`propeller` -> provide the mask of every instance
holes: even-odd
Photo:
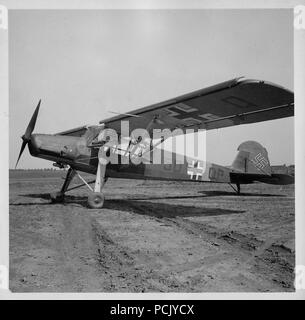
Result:
[[[21,156],[26,146],[30,140],[31,139],[31,135],[34,130],[38,114],[40,106],[41,100],[42,99],[40,99],[36,108],[29,123],[23,136],[21,137],[23,141],[22,144],[18,158],[16,163],[15,168],[15,170],[17,166]]]

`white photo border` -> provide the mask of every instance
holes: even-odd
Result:
[[[0,141],[3,151],[0,161],[0,241],[0,285],[0,299],[80,299],[129,300],[172,299],[194,300],[225,299],[305,299],[305,289],[298,289],[294,292],[280,293],[158,293],[12,293],[6,288],[6,281],[1,282],[1,278],[9,268],[9,164],[8,160],[9,148],[9,101],[8,42],[9,30],[2,27],[0,18],[0,126],[1,130]],[[264,0],[254,1],[248,0],[222,1],[179,0],[175,1],[165,0],[121,0],[115,1],[97,0],[88,2],[79,0],[51,0],[47,1],[25,0],[21,2],[16,0],[0,0],[0,8],[5,7],[9,10],[20,9],[130,9],[216,9],[270,9],[283,8],[290,9],[297,19],[297,12],[293,9],[298,6],[305,6],[305,0],[278,0],[268,1]],[[303,138],[305,137],[305,127],[304,123],[305,117],[305,28],[299,28],[294,25],[294,81],[295,103],[295,164],[296,168],[295,181],[295,198],[296,206],[295,225],[296,247],[296,266],[305,266],[305,146]],[[305,279],[302,286],[305,286]]]

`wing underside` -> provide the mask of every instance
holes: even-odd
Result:
[[[114,129],[119,133],[121,128],[121,121],[129,121],[129,127],[130,131],[139,128],[147,129],[148,128],[168,129],[173,130],[177,128],[185,129],[202,129],[209,130],[243,124],[246,124],[289,117],[294,115],[294,94],[289,90],[272,83],[262,81],[237,78],[214,86],[203,89],[156,104],[129,112],[129,114],[117,116],[101,121],[106,127]]]

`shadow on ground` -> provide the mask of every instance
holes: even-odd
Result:
[[[199,207],[193,206],[181,205],[162,203],[157,203],[148,201],[138,200],[133,200],[109,200],[105,202],[104,208],[123,211],[132,212],[143,215],[156,217],[161,218],[185,217],[198,216],[215,216],[222,215],[239,214],[245,212],[244,210],[232,210],[219,208]]]
[[[105,201],[103,208],[120,211],[132,212],[143,215],[161,218],[168,217],[168,218],[177,217],[204,216],[215,216],[222,215],[239,214],[245,212],[244,210],[233,210],[218,208],[200,207],[185,205],[180,205],[164,203],[157,203],[149,201],[150,200],[197,198],[205,198],[206,194],[205,192],[204,195],[184,196],[149,197],[143,197],[123,199],[109,199]],[[85,208],[88,208],[86,196],[78,196],[66,195],[64,203],[56,204],[59,205],[65,206],[73,204],[77,204]],[[28,203],[11,203],[10,206],[26,206],[55,205],[50,202],[36,202]],[[50,197],[48,193],[46,194],[24,194],[20,196],[34,198],[44,199],[50,201]]]

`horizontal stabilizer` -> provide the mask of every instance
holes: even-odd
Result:
[[[231,183],[250,184],[254,182],[259,182],[276,185],[285,185],[294,184],[294,176],[293,176],[286,174],[271,174],[271,176],[267,175],[256,174],[242,173],[236,173],[232,172],[234,173],[230,173]]]

